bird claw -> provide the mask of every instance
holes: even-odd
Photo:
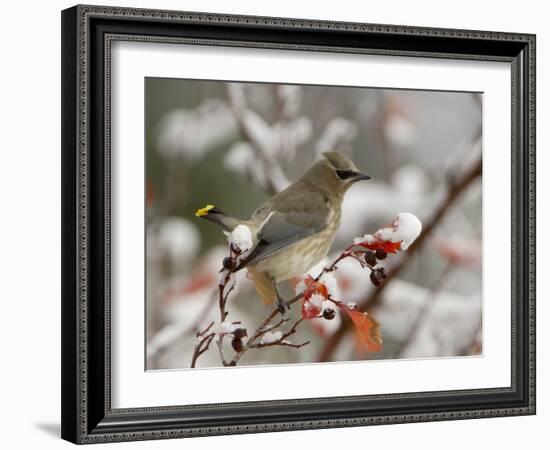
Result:
[[[289,308],[285,303],[285,301],[279,297],[278,296],[278,300],[277,307],[278,311],[284,316],[286,312]]]

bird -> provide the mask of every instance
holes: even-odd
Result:
[[[253,241],[252,248],[243,257],[232,270],[235,272],[246,268],[258,294],[265,304],[272,304],[277,298],[277,307],[283,315],[287,308],[277,288],[278,283],[301,275],[307,272],[325,258],[332,244],[341,220],[341,206],[346,192],[355,183],[362,180],[369,180],[371,177],[359,171],[353,161],[337,151],[323,152],[321,159],[313,163],[295,182],[260,205],[253,211],[249,219],[242,220],[225,213],[214,205],[209,205],[196,211],[195,215],[212,222],[221,227],[226,233],[231,232],[240,225],[246,225],[251,231]]]

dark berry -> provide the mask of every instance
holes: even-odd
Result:
[[[387,255],[387,253],[382,249],[377,249],[375,253],[375,255],[376,259],[381,260],[385,259]]]
[[[372,251],[368,251],[364,253],[364,258],[366,262],[369,266],[375,266],[377,262],[376,259],[375,255]]]
[[[229,270],[233,269],[234,265],[234,259],[229,257],[225,257],[223,260],[223,267],[228,270]]]
[[[381,284],[381,279],[378,270],[372,270],[370,274],[370,279],[373,284],[373,285],[378,286]]]
[[[327,320],[333,320],[336,314],[334,309],[333,309],[328,308],[323,311],[323,318]]]
[[[243,337],[247,337],[247,330],[244,328],[237,328],[233,333],[234,338],[237,339],[242,339]]]
[[[238,353],[242,351],[244,346],[243,345],[242,339],[234,338],[233,338],[231,342],[232,347],[234,351]]]
[[[387,278],[387,274],[384,268],[380,268],[378,269],[381,279],[385,279]]]

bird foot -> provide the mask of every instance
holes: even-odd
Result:
[[[286,312],[289,308],[286,304],[286,303],[282,298],[278,296],[277,299],[277,308],[280,313],[284,316]]]

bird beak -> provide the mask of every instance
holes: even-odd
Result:
[[[370,176],[359,172],[356,176],[353,177],[353,180],[354,182],[364,180],[368,180],[372,178]]]

